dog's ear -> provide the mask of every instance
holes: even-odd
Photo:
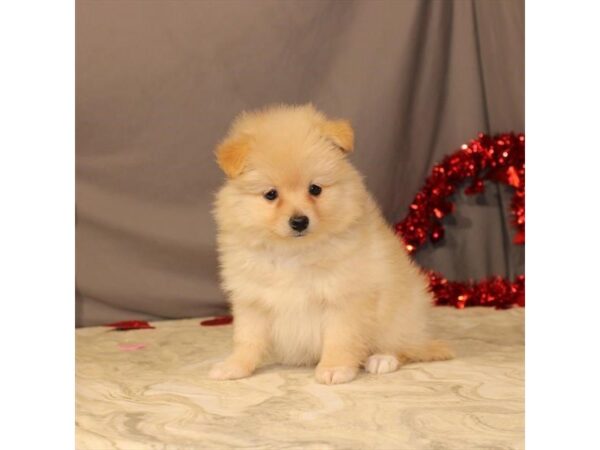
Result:
[[[215,152],[218,165],[229,178],[234,178],[241,174],[245,166],[250,146],[250,142],[249,138],[242,136],[236,136],[234,137],[229,137],[220,143]]]
[[[321,124],[321,131],[323,135],[341,149],[344,153],[348,153],[352,151],[354,147],[354,132],[349,121],[345,120],[327,120]]]

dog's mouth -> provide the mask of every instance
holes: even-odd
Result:
[[[297,232],[299,231],[294,231],[292,235],[292,237],[297,238],[299,238],[307,235],[308,233],[307,231],[303,231]]]

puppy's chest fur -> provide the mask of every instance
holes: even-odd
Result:
[[[344,301],[349,295],[355,295],[356,284],[351,281],[361,275],[356,272],[358,254],[354,252],[346,252],[338,258],[324,260],[316,255],[308,254],[292,255],[266,251],[245,251],[241,253],[236,252],[236,256],[224,265],[224,276],[227,287],[235,291],[235,298],[250,301],[266,311],[269,316],[272,349],[277,360],[287,364],[314,364],[320,358],[322,343],[322,330],[325,311],[329,304]],[[235,272],[228,272],[227,266],[238,268]]]
[[[237,297],[260,303],[269,309],[289,308],[295,305],[301,308],[311,305],[321,305],[337,301],[352,292],[353,279],[357,276],[356,269],[359,262],[359,255],[354,252],[347,252],[337,257],[324,259],[315,253],[303,254],[281,254],[266,250],[258,251],[247,250],[226,256],[223,271],[226,287],[236,291]]]

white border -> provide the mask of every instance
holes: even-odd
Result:
[[[526,439],[528,449],[584,449],[597,447],[598,409],[600,405],[598,371],[600,315],[600,271],[597,231],[600,227],[599,198],[600,167],[599,163],[600,97],[599,43],[600,37],[599,8],[597,2],[563,2],[526,0],[526,7],[526,184],[526,296],[527,300],[526,353]]]
[[[1,442],[8,448],[70,448],[74,445],[74,338],[74,2],[12,1],[0,5],[0,47],[3,67],[0,73],[0,187],[2,194],[0,297],[3,303],[1,324],[3,409],[7,414]],[[591,448],[596,442],[598,386],[596,365],[599,321],[598,206],[599,181],[600,75],[597,56],[600,39],[598,5],[594,2],[526,2],[527,267],[527,449]]]
[[[0,184],[1,193],[0,294],[3,309],[0,324],[2,346],[2,409],[4,413],[1,439],[2,447],[14,449],[74,448],[74,1],[13,1],[0,4],[0,53],[2,57],[0,76]]]

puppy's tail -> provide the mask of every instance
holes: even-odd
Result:
[[[446,343],[442,341],[433,340],[423,345],[403,348],[397,355],[397,357],[401,363],[416,362],[438,361],[454,359],[455,355],[451,348]]]

